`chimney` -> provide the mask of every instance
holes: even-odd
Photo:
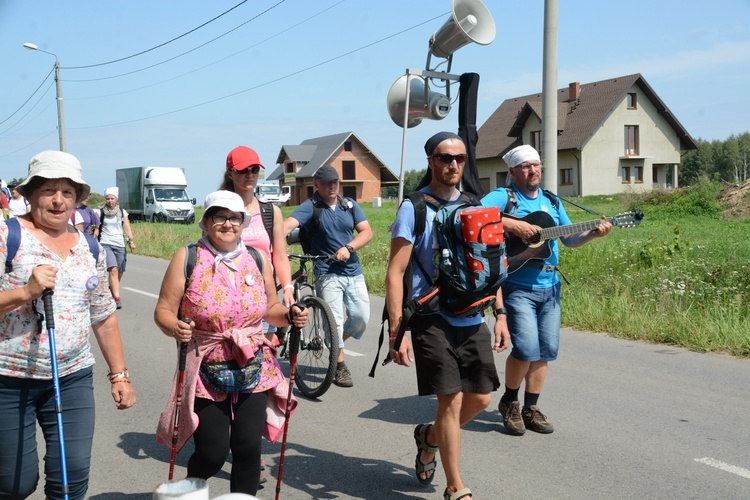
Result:
[[[580,83],[578,82],[574,82],[569,84],[569,101],[574,101],[578,99],[580,95]]]

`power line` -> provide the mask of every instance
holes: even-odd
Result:
[[[54,83],[53,80],[47,88],[44,93],[40,95],[38,100],[36,102],[21,118],[8,128],[0,133],[0,137],[6,134],[12,130],[20,123],[39,105],[41,101],[51,89]],[[49,108],[56,101],[50,101],[34,118],[38,116],[45,110]]]
[[[344,53],[300,70],[234,93],[196,104],[178,109],[141,118],[108,124],[72,128],[75,130],[82,130],[100,128],[128,124],[147,120],[169,115],[203,106],[209,104],[233,97],[292,77],[329,63],[378,44],[429,23],[437,19],[445,17],[447,13],[443,13],[439,15],[393,34]]]
[[[23,108],[33,97],[39,90],[54,71],[54,66],[42,81],[35,91],[31,94],[17,110],[10,114],[7,118],[0,122],[0,126],[11,118]]]
[[[224,33],[208,41],[180,54],[149,66],[125,73],[111,76],[91,79],[65,79],[64,82],[91,82],[112,79],[133,74],[153,68],[182,57],[217,40],[218,40],[242,27],[272,10],[285,1],[286,0],[281,0],[281,1],[255,16],[247,21]]]
[[[184,37],[193,32],[207,25],[225,15],[248,1],[249,0],[243,0],[238,4],[219,15],[195,28],[177,37],[151,48],[129,56],[107,62],[83,66],[69,67],[64,67],[61,69],[82,69],[107,65],[133,58],[139,56],[157,49]],[[278,3],[282,3],[286,0],[282,0]]]
[[[0,155],[0,159],[14,154],[24,150],[45,139],[51,135],[57,132],[57,130],[55,129],[38,139],[26,145],[21,148],[11,152],[9,152],[3,155]]]
[[[96,96],[72,98],[68,97],[67,100],[86,100],[111,97],[142,90],[181,78],[212,66],[231,58],[258,46],[275,38],[286,34],[291,30],[300,26],[312,20],[346,1],[347,0],[340,0],[339,2],[326,8],[307,18],[295,24],[290,26],[267,38],[247,47],[215,61],[195,69],[167,79],[148,85],[115,93]],[[66,82],[71,80],[65,80]]]

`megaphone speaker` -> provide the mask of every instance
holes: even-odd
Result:
[[[486,46],[494,40],[496,32],[495,24],[492,15],[480,0],[452,0],[452,16],[439,30],[434,33],[430,40],[430,52],[437,57],[448,58],[456,51],[471,42]]]
[[[422,119],[441,120],[447,116],[451,109],[451,102],[446,96],[436,92],[425,92],[426,86],[425,80],[419,76],[411,76],[410,82],[409,106],[407,128],[411,128],[421,123]],[[403,128],[406,99],[406,82],[409,75],[402,75],[392,86],[387,96],[387,106],[389,114],[395,124]]]

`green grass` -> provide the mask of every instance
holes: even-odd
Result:
[[[715,201],[718,186],[702,182],[694,188],[682,191],[658,191],[642,195],[597,196],[571,199],[577,203],[609,216],[637,207],[644,211],[645,217],[640,226],[630,229],[614,228],[609,235],[576,249],[563,248],[560,268],[571,284],[563,286],[563,324],[576,329],[607,332],[617,337],[649,341],[684,347],[695,351],[727,353],[739,357],[750,357],[750,286],[750,221],[731,222],[720,219],[721,206]],[[397,208],[395,202],[386,202],[376,210],[369,204],[362,205],[374,232],[373,241],[359,252],[369,291],[377,295],[383,295],[390,240],[389,228]],[[198,225],[132,224],[139,247],[136,253],[169,259],[177,248],[200,237]],[[566,204],[566,209],[574,222],[592,220],[597,217]],[[287,217],[294,207],[283,207],[282,211]]]

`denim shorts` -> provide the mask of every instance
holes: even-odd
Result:
[[[118,247],[106,244],[102,244],[102,246],[106,252],[107,270],[117,266],[119,273],[124,273],[126,269],[127,255],[125,247]]]
[[[62,498],[62,480],[58,433],[53,386],[53,381],[0,376],[0,497],[25,498],[35,491],[39,477],[39,461],[36,436],[37,422],[45,437],[44,472],[46,478],[44,492],[47,497],[53,499]],[[60,386],[67,473],[70,499],[84,499],[87,490],[94,430],[94,420],[93,367],[88,367],[60,378]]]
[[[369,297],[365,282],[364,275],[347,276],[332,274],[328,274],[317,277],[316,285],[318,294],[330,307],[336,321],[339,334],[339,348],[344,348],[343,335],[345,334],[356,339],[361,338],[367,326],[369,320],[370,310]]]
[[[560,295],[561,285],[559,281],[555,286],[543,289],[533,289],[507,282],[502,285],[504,305],[508,311],[507,320],[513,346],[510,354],[515,358],[521,361],[552,361],[557,358],[559,347],[561,312]]]

